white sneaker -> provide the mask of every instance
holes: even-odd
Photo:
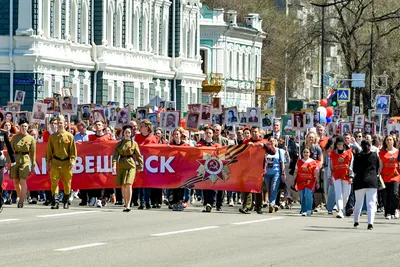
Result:
[[[390,220],[392,216],[389,214],[386,215],[388,216],[384,217],[388,220]]]
[[[336,217],[337,218],[344,218],[343,212],[341,211],[339,211]]]
[[[238,199],[237,204],[239,205],[243,204],[242,203],[241,199]]]
[[[97,201],[97,199],[95,198],[91,198],[90,203],[89,201],[89,206],[95,206],[95,205]]]
[[[396,209],[395,212],[394,217],[395,219],[399,219],[399,210]]]
[[[103,206],[101,202],[101,200],[97,200],[96,203],[96,207],[102,208],[101,207]]]
[[[234,202],[232,198],[229,202],[229,206],[232,207],[234,206]]]
[[[301,215],[302,216],[306,216],[308,214],[306,212],[302,212]]]

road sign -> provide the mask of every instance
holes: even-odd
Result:
[[[338,88],[337,91],[337,96],[338,102],[350,102],[350,88]]]
[[[366,75],[362,73],[361,74],[357,73],[353,73],[352,76],[352,87],[355,88],[364,88],[365,86],[365,79]]]

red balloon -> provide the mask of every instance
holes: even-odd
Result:
[[[180,124],[184,129],[186,125],[186,120],[184,119],[183,118],[180,122]]]
[[[328,103],[329,102],[325,99],[323,99],[320,101],[320,105],[324,107],[326,107],[326,106]]]
[[[329,118],[334,114],[334,109],[331,107],[327,107],[326,109],[326,113],[327,113],[326,117]]]

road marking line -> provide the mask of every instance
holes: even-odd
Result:
[[[53,214],[45,215],[41,215],[35,217],[42,218],[55,217],[66,216],[82,214],[91,213],[97,213],[101,211],[82,211],[80,212],[63,213]]]
[[[247,221],[241,222],[231,223],[231,225],[242,225],[256,223],[268,221],[283,219],[283,217],[275,217],[273,218],[263,219],[251,221]]]
[[[107,244],[105,243],[92,243],[90,244],[80,245],[71,247],[56,249],[54,249],[54,251],[58,251],[62,252],[74,250],[85,248],[99,246]]]
[[[220,228],[220,226],[210,226],[206,227],[197,228],[182,230],[169,232],[154,234],[149,235],[152,236],[157,237],[164,236],[178,234],[190,232],[200,231],[205,230],[211,229]]]
[[[21,219],[1,219],[0,222],[6,222],[17,221]]]

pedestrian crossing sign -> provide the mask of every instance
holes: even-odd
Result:
[[[350,102],[350,88],[338,88],[337,91],[337,98],[338,102]]]

